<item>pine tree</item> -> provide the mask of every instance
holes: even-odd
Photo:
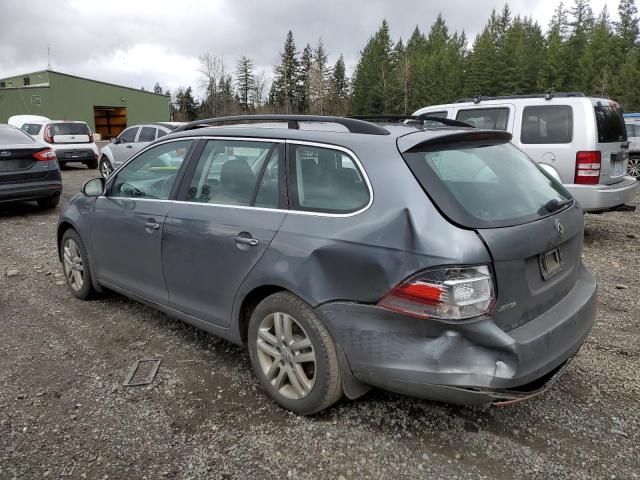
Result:
[[[546,91],[560,91],[565,90],[566,80],[566,52],[565,43],[568,38],[568,17],[562,1],[557,8],[551,21],[549,26],[549,30],[545,40],[544,59],[538,75],[538,79],[537,83],[538,89]]]
[[[341,54],[334,66],[331,76],[329,88],[329,108],[331,113],[335,115],[346,115],[348,107],[349,91],[349,87],[343,55]]]
[[[614,47],[609,16],[606,5],[597,21],[589,31],[589,35],[588,42],[579,61],[580,82],[576,85],[578,89],[587,94],[603,97],[609,95],[612,81],[612,51]]]
[[[475,39],[467,65],[466,90],[469,95],[494,95],[498,92],[495,87],[497,53],[496,37],[493,25],[497,19],[494,11],[490,20],[481,33]]]
[[[567,52],[565,68],[567,73],[566,82],[567,89],[578,90],[583,83],[583,72],[580,67],[580,61],[588,44],[590,32],[593,27],[594,21],[593,13],[590,5],[589,0],[575,0],[574,6],[570,11],[570,34],[567,43]]]
[[[156,82],[153,87],[153,92],[157,94],[163,94],[163,90],[159,83],[160,82]]]
[[[635,49],[637,47],[638,35],[640,34],[637,13],[638,15],[638,10],[635,4],[635,0],[620,0],[618,8],[618,12],[620,19],[615,25],[616,34],[617,34],[620,47],[620,53],[624,56]]]
[[[280,55],[281,61],[279,65],[275,67],[274,74],[274,78],[270,95],[270,101],[278,108],[282,110],[286,113],[296,113],[300,111],[301,104],[300,85],[300,64],[293,36],[292,31],[288,31],[283,50]]]
[[[248,111],[253,103],[253,97],[252,99],[254,84],[253,67],[253,63],[252,59],[242,55],[238,61],[236,69],[236,85],[238,94],[239,102],[244,112]]]
[[[352,86],[351,111],[355,114],[378,114],[392,112],[393,90],[393,63],[392,52],[393,46],[387,21],[385,19],[376,33],[367,43],[361,53],[361,57],[355,69]]]
[[[324,113],[330,75],[330,70],[328,66],[328,57],[321,38],[313,52],[312,63],[309,75],[309,89],[310,113],[322,114]]]

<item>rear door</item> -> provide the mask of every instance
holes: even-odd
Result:
[[[4,185],[19,182],[37,181],[47,177],[49,171],[50,163],[54,166],[56,162],[38,161],[33,155],[47,148],[46,146],[38,143],[28,135],[19,129],[12,127],[0,125],[0,184]]]
[[[142,126],[134,143],[130,145],[129,152],[129,156],[133,156],[133,155],[141,150],[148,145],[148,144],[156,139],[156,133],[157,129],[154,127],[146,126]]]
[[[165,222],[162,245],[162,259],[171,307],[205,321],[221,326],[230,325],[234,298],[243,280],[263,255],[285,218],[283,187],[284,158],[283,143],[275,140],[249,141],[223,139],[207,141],[197,162],[189,162],[193,173],[188,173],[180,190],[181,201],[172,206]]]
[[[67,122],[61,123],[54,123],[50,124],[50,134],[53,140],[53,143],[60,144],[70,144],[91,143],[91,133],[88,126],[84,123],[76,122]]]
[[[622,108],[615,102],[607,100],[601,100],[593,99],[592,101],[597,133],[597,148],[601,153],[600,184],[613,184],[622,180],[626,174],[627,165],[629,157],[629,148]]]

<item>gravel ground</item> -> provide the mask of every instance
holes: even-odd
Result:
[[[599,314],[593,332],[559,384],[538,399],[510,408],[481,410],[446,405],[375,391],[356,401],[345,401],[313,418],[300,418],[281,410],[266,398],[252,375],[246,351],[113,293],[93,302],[75,301],[62,283],[54,238],[58,211],[41,212],[29,203],[0,209],[0,478],[178,479],[317,478],[456,478],[460,479],[557,478],[638,478],[640,474],[640,338],[637,272],[640,265],[636,252],[640,245],[640,212],[587,216],[584,258],[599,279]],[[162,355],[158,376],[151,386],[124,389],[121,385],[134,360]],[[81,168],[64,170],[65,196],[73,195],[96,172]],[[16,269],[20,273],[9,277],[6,272]]]

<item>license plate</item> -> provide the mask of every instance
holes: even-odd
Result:
[[[80,155],[76,152],[69,152],[65,154],[66,158],[78,158],[79,156]]]
[[[542,275],[544,280],[546,280],[552,277],[561,271],[563,266],[560,251],[558,248],[543,254],[539,256],[540,262],[540,266]]]

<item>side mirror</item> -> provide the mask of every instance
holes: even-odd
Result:
[[[99,178],[94,178],[84,183],[81,190],[84,195],[88,197],[98,197],[104,193],[105,185],[105,179],[101,177],[97,177]]]
[[[114,137],[110,138],[110,143],[115,144],[119,143],[118,142],[118,141],[117,137]]]

